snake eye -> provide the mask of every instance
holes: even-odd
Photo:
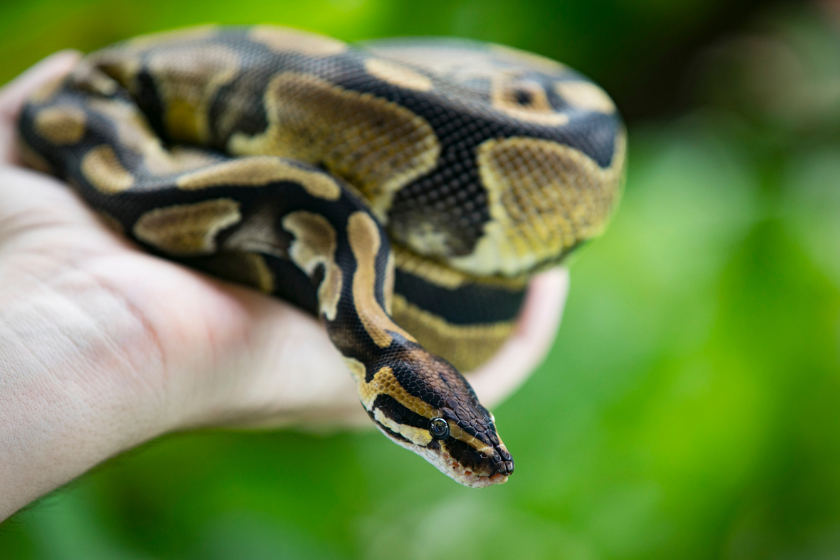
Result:
[[[445,419],[438,417],[431,419],[430,424],[429,431],[434,439],[439,440],[446,438],[450,434],[449,426]]]

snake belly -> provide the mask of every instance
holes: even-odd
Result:
[[[351,45],[327,37],[273,26],[234,27],[207,26],[135,38],[84,57],[69,76],[45,87],[30,98],[19,120],[21,153],[31,166],[64,177],[105,220],[147,250],[290,301],[319,315],[357,383],[360,401],[378,428],[394,442],[419,454],[455,480],[473,488],[504,482],[513,471],[513,459],[496,432],[495,422],[459,371],[472,369],[487,360],[511,332],[530,276],[559,262],[574,249],[603,230],[618,199],[625,155],[625,131],[612,101],[597,85],[555,61],[499,45],[447,39],[399,39]]]

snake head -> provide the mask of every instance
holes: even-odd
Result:
[[[382,432],[397,444],[422,456],[442,472],[461,484],[471,487],[483,487],[506,482],[514,467],[513,459],[498,435],[492,414],[481,405],[469,384],[451,364],[414,344],[408,344],[397,353],[366,370],[365,379],[357,378],[361,400],[371,418]]]

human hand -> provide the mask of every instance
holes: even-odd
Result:
[[[369,424],[348,371],[317,320],[289,304],[207,276],[144,253],[112,231],[68,187],[52,177],[20,167],[14,140],[16,116],[26,97],[43,84],[68,72],[79,56],[67,51],[46,59],[0,91],[0,521],[35,498],[67,482],[107,458],[167,432],[203,426],[284,425],[312,426]],[[533,280],[516,332],[492,361],[467,377],[488,408],[519,386],[547,352],[559,322],[568,286],[568,274],[558,269]]]

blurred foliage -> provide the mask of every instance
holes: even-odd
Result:
[[[685,61],[691,110],[630,124],[631,157],[625,199],[608,233],[574,260],[572,290],[563,325],[551,355],[524,388],[494,412],[517,461],[517,472],[505,486],[478,491],[460,487],[376,433],[312,436],[287,432],[254,434],[209,432],[170,436],[116,459],[0,526],[0,557],[14,559],[416,559],[453,558],[681,559],[836,558],[840,553],[840,193],[840,27],[818,8],[757,8],[751,23],[697,50]],[[72,1],[0,3],[0,82],[9,78],[48,52],[68,46],[87,50],[141,32],[203,21],[284,23],[349,39],[408,34],[455,34],[511,44],[566,61],[605,84],[621,100],[660,87],[635,70],[654,67],[656,57],[721,16],[723,2],[646,0],[430,1],[423,4],[377,0],[313,0],[305,2]]]

